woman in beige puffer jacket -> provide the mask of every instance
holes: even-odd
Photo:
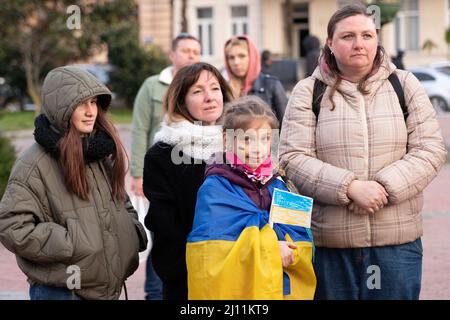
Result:
[[[420,239],[423,233],[421,211],[423,203],[422,191],[438,173],[446,158],[446,151],[434,110],[421,84],[411,73],[396,69],[379,45],[375,25],[365,8],[358,5],[349,5],[336,12],[329,21],[327,42],[318,66],[312,76],[299,82],[290,97],[282,127],[279,149],[280,163],[301,193],[314,198],[312,229],[316,246],[315,267],[318,281],[316,299],[418,299],[420,290],[422,251]],[[403,89],[409,115],[405,121],[396,93],[388,78],[393,72],[397,76]],[[312,108],[313,86],[316,78],[326,84],[317,120]],[[374,285],[369,284],[374,269],[381,272]]]

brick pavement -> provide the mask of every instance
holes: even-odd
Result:
[[[423,221],[424,235],[422,239],[424,250],[423,277],[422,284],[421,299],[450,299],[450,236],[448,231],[450,227],[450,157],[449,155],[447,163],[438,175],[425,190],[424,195]],[[447,144],[447,149],[450,150],[450,115],[439,115],[439,120],[442,132]]]
[[[424,235],[422,239],[424,250],[423,271],[421,299],[450,299],[450,247],[449,243],[450,215],[450,197],[448,193],[450,189],[450,162],[448,161],[438,176],[424,191],[424,206],[423,213]],[[24,275],[17,266],[14,256],[0,244],[0,299],[28,299],[28,286]],[[145,275],[145,256],[142,256],[140,265],[137,271],[128,279],[127,284],[129,299],[138,300],[144,298],[143,286]],[[30,132],[15,133],[14,142],[19,153],[31,143],[32,136]],[[442,131],[449,147],[450,145],[450,115],[440,115],[439,119]],[[130,146],[130,133],[129,126],[120,126],[119,130],[125,146]],[[125,298],[123,292],[121,298]]]

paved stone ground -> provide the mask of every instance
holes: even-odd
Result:
[[[448,161],[437,177],[426,189],[424,193],[424,207],[423,212],[424,234],[422,239],[424,250],[423,271],[421,299],[450,299],[450,233],[450,195],[450,161]],[[15,257],[0,244],[0,299],[28,299],[28,287],[25,277],[16,264]],[[142,254],[139,269],[127,280],[127,286],[129,299],[139,300],[144,298],[143,286],[145,277],[145,254]],[[30,132],[19,132],[12,136],[16,149],[20,154],[32,141],[32,136]],[[443,134],[449,147],[450,145],[450,115],[440,114],[439,119]],[[119,130],[125,146],[130,147],[130,131],[129,126],[120,126]],[[120,299],[124,299],[123,292]]]

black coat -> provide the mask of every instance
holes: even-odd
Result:
[[[255,95],[261,98],[271,107],[278,119],[281,125],[285,110],[287,105],[288,99],[285,91],[280,81],[275,77],[271,75],[260,73],[257,79],[253,83],[252,89],[247,93],[250,95]]]
[[[185,255],[187,237],[191,230],[194,216],[197,193],[204,180],[205,163],[194,164],[194,159],[184,155],[182,164],[174,164],[170,157],[174,147],[159,141],[148,150],[145,157],[143,179],[143,190],[145,195],[150,202],[150,206],[145,219],[145,226],[154,232],[154,240],[151,253],[154,268],[163,282],[174,282],[187,283],[187,275]]]

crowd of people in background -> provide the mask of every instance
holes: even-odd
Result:
[[[224,43],[224,71],[201,61],[201,42],[195,37],[184,32],[173,39],[169,57],[171,65],[156,75],[149,75],[140,88],[133,106],[131,160],[131,193],[148,200],[144,226],[150,231],[152,247],[147,259],[145,287],[146,299],[184,300],[189,299],[419,299],[422,269],[422,220],[423,190],[434,178],[445,161],[447,153],[433,107],[421,84],[402,64],[403,52],[399,52],[393,63],[380,44],[375,23],[363,5],[353,4],[339,9],[329,21],[324,45],[313,34],[304,39],[305,57],[305,78],[298,82],[289,97],[278,78],[271,73],[274,61],[269,51],[260,52],[248,35],[233,36]],[[118,299],[127,279],[138,268],[138,253],[146,249],[149,240],[125,191],[126,154],[114,127],[105,115],[111,100],[111,92],[92,75],[74,67],[60,67],[49,72],[43,84],[43,112],[35,121],[35,143],[17,162],[0,205],[0,241],[17,256],[18,264],[30,281],[30,299]],[[274,189],[314,199],[310,227],[269,221]],[[382,271],[380,288],[368,289],[366,268],[378,265]],[[81,268],[81,287],[68,287],[66,268],[70,264]]]

